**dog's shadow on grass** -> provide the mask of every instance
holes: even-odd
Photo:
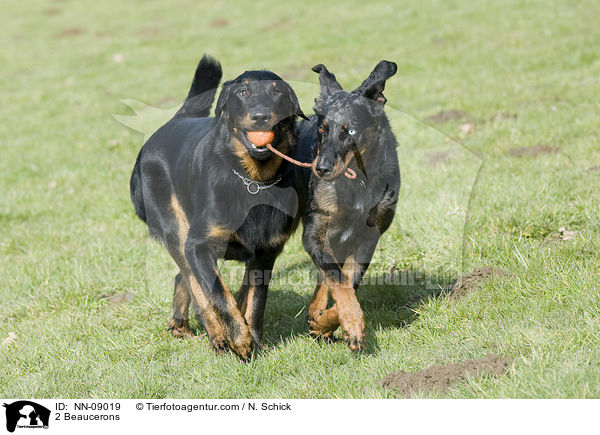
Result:
[[[387,273],[366,276],[358,291],[358,298],[364,313],[367,326],[367,338],[363,354],[375,354],[378,350],[376,332],[381,329],[400,328],[407,326],[418,318],[418,307],[431,298],[437,298],[444,294],[455,280],[448,277],[440,277],[426,274],[419,271],[392,271]],[[312,295],[312,289],[307,293],[300,294],[292,289],[279,289],[270,292],[265,319],[264,337],[267,344],[275,347],[288,340],[308,334],[308,328],[306,320],[306,311]],[[339,338],[340,334],[339,328],[334,335]],[[300,283],[304,287],[309,283]]]

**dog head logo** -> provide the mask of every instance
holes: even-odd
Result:
[[[50,410],[34,402],[28,401],[19,401],[9,404],[2,404],[6,409],[6,425],[8,432],[14,432],[16,428],[48,428],[50,415]]]

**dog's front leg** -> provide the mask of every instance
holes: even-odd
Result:
[[[238,307],[234,297],[226,287],[217,269],[216,258],[212,252],[210,243],[204,240],[195,240],[189,237],[185,247],[186,258],[191,268],[190,283],[191,294],[198,306],[214,311],[225,334],[223,338],[217,329],[211,336],[211,328],[206,328],[214,348],[220,350],[223,346],[222,340],[224,338],[228,347],[236,353],[242,359],[247,360],[251,357],[253,340],[248,326]]]
[[[330,283],[339,281],[343,272],[340,266],[332,254],[330,249],[323,236],[324,231],[316,231],[322,224],[318,225],[304,224],[305,231],[303,235],[303,244],[316,266],[320,269],[321,275],[314,294],[308,309],[307,321],[309,325],[310,334],[315,337],[329,339],[340,324],[336,306],[327,309],[330,293]]]
[[[246,263],[246,269],[243,284],[237,297],[238,305],[250,328],[250,331],[258,348],[262,348],[263,340],[264,313],[266,302],[268,289],[275,260],[281,251],[281,249],[275,251],[271,251],[263,254],[250,260]]]
[[[352,351],[364,349],[365,335],[365,324],[364,315],[356,296],[355,282],[358,287],[357,277],[361,274],[360,267],[352,257],[348,257],[342,267],[334,256],[323,231],[313,233],[306,231],[303,237],[303,241],[305,248],[317,266],[321,271],[322,277],[309,308],[308,319],[311,335],[328,338],[341,325],[343,337]],[[335,303],[331,308],[325,308],[328,302],[330,294]]]
[[[332,297],[336,304],[331,309],[336,308],[342,332],[342,336],[352,351],[357,351],[364,349],[365,341],[365,321],[363,312],[356,296],[356,290],[360,281],[360,277],[364,271],[363,266],[357,263],[351,255],[345,261],[339,281],[334,278],[331,280],[329,285]]]

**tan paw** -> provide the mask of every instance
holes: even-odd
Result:
[[[365,346],[365,327],[364,316],[359,316],[361,317],[349,319],[340,319],[342,331],[342,337],[352,351],[362,351]]]
[[[190,328],[187,320],[175,319],[173,318],[168,325],[168,329],[174,337],[181,338],[190,338],[194,336],[194,335]]]

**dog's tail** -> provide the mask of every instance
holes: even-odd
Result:
[[[205,54],[201,59],[196,69],[193,81],[187,97],[183,105],[173,118],[198,117],[208,117],[222,76],[222,68],[219,62],[215,59]]]
[[[137,157],[132,173],[130,180],[130,193],[136,214],[142,221],[146,222],[146,213],[144,203],[142,187],[141,174],[141,168],[140,164],[141,156],[141,150]]]

